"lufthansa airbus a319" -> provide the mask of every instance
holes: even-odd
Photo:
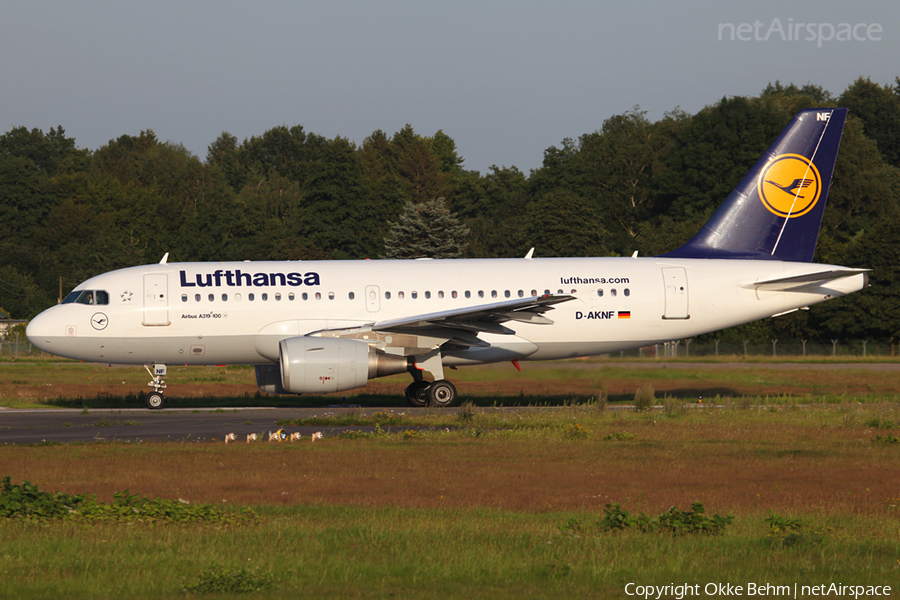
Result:
[[[409,372],[412,381],[404,393],[411,406],[451,406],[457,398],[456,388],[445,377],[444,368],[487,363],[560,359],[596,355],[681,339],[800,309],[867,287],[867,270],[812,263],[847,109],[813,109],[799,112],[693,239],[666,255],[643,258],[537,258],[501,259],[318,261],[206,263],[161,263],[118,270],[91,278],[75,288],[62,303],[43,312],[29,323],[26,335],[37,348],[56,355],[93,362],[144,365],[153,377],[145,401],[151,410],[163,407],[167,364],[206,365],[255,364],[258,387],[267,393],[327,393],[363,387],[370,378]]]

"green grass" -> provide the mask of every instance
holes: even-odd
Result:
[[[0,519],[0,598],[299,598],[626,598],[625,585],[708,584],[892,585],[900,588],[900,492],[896,492],[900,411],[893,388],[897,374],[841,372],[839,377],[869,382],[870,391],[849,393],[818,382],[815,393],[797,393],[797,372],[626,369],[609,362],[582,369],[537,369],[521,374],[523,383],[560,379],[586,380],[598,390],[612,377],[654,386],[657,409],[643,412],[603,410],[611,404],[634,402],[634,393],[606,396],[598,391],[595,401],[575,403],[572,395],[464,396],[461,408],[409,414],[403,400],[375,393],[346,397],[346,403],[381,407],[378,411],[331,409],[295,425],[372,425],[426,428],[415,433],[325,439],[321,444],[181,444],[40,446],[0,448],[0,462],[28,474],[69,459],[98,483],[140,472],[139,482],[188,487],[207,476],[190,494],[216,487],[215,503],[237,489],[271,486],[252,507],[258,520],[171,522]],[[602,508],[611,501],[634,517],[644,510],[654,519],[670,504],[686,512],[694,500],[707,502],[707,516],[734,514],[734,520],[717,535],[607,530]],[[37,371],[51,383],[79,377],[124,377],[127,370],[75,364],[60,365],[4,365],[0,382],[31,381]],[[180,406],[292,405],[324,407],[342,402],[340,397],[277,398],[237,395],[224,397],[171,399]],[[687,390],[713,380],[719,385],[763,385],[783,388],[773,395],[705,396],[702,408]],[[200,377],[225,388],[233,382],[253,380],[251,368],[176,370],[176,377]],[[141,406],[138,396],[55,399],[56,405],[80,408]],[[540,468],[549,476],[567,474],[571,485],[559,485],[533,503],[516,503],[520,495],[541,492],[527,474]],[[452,373],[460,382],[509,374],[507,366]],[[81,489],[71,464],[55,473],[57,489]],[[450,480],[457,505],[442,506],[445,480]],[[306,474],[314,476],[321,487],[303,497]],[[404,504],[411,492],[420,492],[425,508]],[[658,390],[677,378],[681,396]],[[479,506],[459,505],[481,492],[487,497]],[[239,514],[244,505],[216,504],[223,512]],[[523,405],[522,411],[495,411],[491,405]],[[624,475],[619,490],[609,490],[614,473]],[[490,479],[506,495],[487,495]],[[134,377],[144,385],[148,375],[135,368]],[[561,499],[578,509],[559,509]],[[177,492],[164,500],[178,502]]]
[[[89,473],[102,464],[140,465],[149,476],[159,469],[167,479],[226,478],[229,485],[262,485],[245,479],[248,464],[258,465],[263,480],[279,478],[268,498],[253,506],[253,520],[221,518],[244,509],[227,502],[188,520],[144,519],[0,518],[0,598],[346,597],[355,598],[624,598],[627,583],[649,585],[727,583],[746,586],[749,582],[778,585],[896,585],[900,578],[900,498],[878,497],[859,513],[853,500],[834,510],[821,495],[801,506],[790,499],[801,490],[787,470],[807,471],[828,462],[844,461],[854,465],[896,465],[899,445],[870,443],[872,432],[898,422],[898,405],[863,406],[712,408],[681,413],[609,412],[589,403],[548,410],[494,411],[490,409],[428,412],[413,421],[434,428],[409,440],[402,433],[357,439],[329,439],[318,445],[92,445],[0,449],[0,457],[16,461],[31,453],[44,465],[65,454]],[[456,466],[487,467],[479,473],[535,469],[539,456],[553,452],[558,470],[586,474],[605,465],[647,478],[647,487],[611,498],[601,497],[610,478],[596,478],[597,488],[554,489],[557,498],[590,490],[599,496],[577,509],[560,510],[543,503],[531,509],[446,506],[411,507],[386,504],[375,497],[389,489],[378,478],[414,472],[433,462],[437,478],[457,478],[433,487],[468,485],[477,494],[485,485]],[[697,489],[709,498],[706,516],[734,515],[715,535],[686,529],[635,526],[612,532],[604,522],[604,506],[613,501],[635,518],[646,507],[642,489],[671,499],[676,489],[652,484],[664,472],[674,470],[690,481],[716,467],[713,463],[733,465],[736,479],[755,465],[768,464],[784,471],[783,483],[747,488],[783,502],[774,516],[771,504],[724,493],[716,476]],[[311,501],[280,505],[277,491],[305,485],[304,473],[328,478],[330,469],[348,469],[373,482],[357,495],[333,502]],[[373,416],[351,411],[360,421],[386,422],[393,418],[387,410]],[[224,460],[234,465],[234,473],[209,471]],[[159,506],[194,509],[172,497]],[[693,508],[691,502],[671,501],[681,513]],[[657,503],[648,516],[658,521],[663,509]],[[184,474],[157,466],[183,464]],[[517,495],[514,477],[507,498]],[[522,482],[522,491],[533,490],[534,483]],[[275,471],[292,464],[291,475]],[[840,490],[865,495],[868,489]],[[415,457],[435,457],[421,464]]]
[[[623,597],[626,583],[655,584],[725,582],[733,583],[814,584],[833,582],[858,585],[889,585],[899,580],[900,532],[896,519],[848,516],[839,519],[809,520],[806,528],[817,533],[788,546],[771,533],[764,514],[741,515],[722,535],[671,535],[658,533],[602,532],[596,513],[532,513],[492,510],[431,510],[304,506],[265,510],[260,526],[242,527],[46,524],[22,521],[0,522],[5,547],[0,554],[0,597],[33,598],[169,598],[178,596],[184,586],[197,585],[213,565],[272,583],[266,598],[327,597],[385,598],[496,598]],[[582,525],[572,531],[573,520]]]

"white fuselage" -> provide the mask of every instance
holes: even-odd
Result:
[[[560,303],[545,314],[553,324],[505,322],[515,335],[481,332],[477,337],[491,345],[445,351],[442,364],[449,366],[513,360],[543,360],[595,355],[681,339],[801,308],[864,288],[865,274],[857,274],[799,291],[761,291],[752,283],[845,268],[778,261],[641,258],[546,258],[453,260],[178,263],[132,267],[93,277],[75,289],[107,292],[108,304],[70,302],[52,307],[35,318],[28,327],[28,337],[40,349],[57,355],[95,362],[129,364],[268,364],[278,362],[280,340],[322,330],[354,326],[546,294],[573,295],[575,299]]]

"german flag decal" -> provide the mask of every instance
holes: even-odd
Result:
[[[629,311],[618,311],[618,319],[630,319],[631,317],[631,312]]]

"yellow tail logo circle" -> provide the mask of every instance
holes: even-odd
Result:
[[[769,211],[779,216],[790,218],[795,218],[806,214],[816,205],[821,193],[821,177],[815,165],[806,157],[796,154],[782,154],[772,159],[761,172],[757,186],[760,199]]]

